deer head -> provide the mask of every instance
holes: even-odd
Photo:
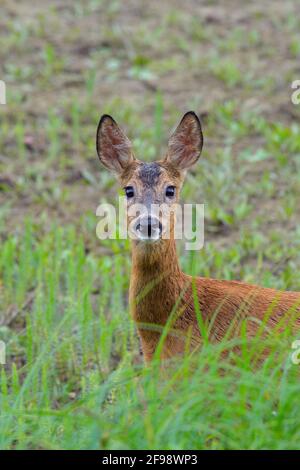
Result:
[[[200,121],[195,113],[190,111],[184,115],[181,121],[169,140],[166,155],[162,160],[150,163],[145,163],[139,160],[134,156],[130,141],[112,117],[108,115],[103,115],[98,125],[96,143],[98,156],[103,165],[115,175],[125,192],[127,203],[128,222],[136,243],[141,244],[157,244],[163,240],[166,230],[172,236],[174,225],[174,217],[165,217],[165,214],[173,214],[172,208],[178,203],[181,188],[187,169],[194,165],[200,156],[203,144],[203,138]],[[164,208],[158,211],[157,208]]]

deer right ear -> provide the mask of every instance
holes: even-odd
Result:
[[[130,163],[135,160],[135,159],[132,153],[132,147],[130,141],[112,117],[108,115],[103,115],[100,120],[97,130],[96,143],[97,152],[100,160],[104,166],[114,173],[115,175],[119,176]]]

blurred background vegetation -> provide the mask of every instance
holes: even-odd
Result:
[[[149,161],[162,157],[168,135],[185,111],[194,109],[202,121],[205,143],[201,161],[188,175],[183,192],[183,201],[205,203],[205,247],[201,252],[181,253],[181,265],[186,272],[228,279],[238,279],[281,289],[300,290],[300,125],[300,107],[291,103],[291,82],[300,78],[300,25],[299,6],[297,0],[229,1],[196,1],[92,0],[25,2],[2,0],[0,23],[0,79],[7,83],[7,105],[0,107],[0,339],[7,344],[7,364],[1,368],[1,407],[4,430],[0,438],[2,447],[140,447],[163,446],[220,448],[243,446],[242,441],[226,438],[219,429],[206,429],[201,419],[205,408],[197,409],[192,419],[199,427],[193,442],[188,432],[165,441],[154,432],[160,410],[146,407],[147,399],[156,399],[148,376],[147,394],[133,397],[132,380],[142,362],[138,343],[128,310],[127,297],[130,268],[130,245],[125,241],[97,241],[95,209],[101,201],[116,202],[119,190],[111,175],[100,166],[95,151],[95,134],[100,114],[109,113],[124,127],[132,141],[137,158]],[[73,440],[74,421],[68,421],[71,409],[79,409],[88,395],[84,408],[89,411],[78,419],[78,428],[90,417],[91,421],[81,441]],[[137,418],[143,415],[140,434],[136,421],[124,412],[131,399]],[[268,444],[255,434],[243,443],[254,447]],[[225,403],[216,401],[214,408],[219,417]],[[171,424],[167,415],[160,424],[165,432]],[[164,405],[171,413],[174,398]],[[236,419],[228,411],[223,422]],[[123,408],[115,406],[124,394]],[[131,436],[124,438],[130,421]],[[258,426],[253,413],[253,427]]]

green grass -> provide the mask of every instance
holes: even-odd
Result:
[[[290,449],[298,447],[300,435],[297,408],[299,389],[299,367],[291,363],[293,335],[275,335],[270,339],[273,353],[262,367],[256,367],[255,354],[260,342],[253,344],[241,337],[242,356],[220,361],[220,354],[233,343],[228,341],[220,345],[205,344],[200,352],[169,364],[168,370],[162,370],[156,361],[151,367],[144,367],[138,353],[138,343],[134,326],[127,309],[126,294],[128,287],[129,264],[127,254],[100,255],[86,254],[83,239],[72,227],[56,228],[37,237],[37,226],[28,222],[20,235],[8,239],[3,245],[0,260],[2,282],[6,289],[1,289],[1,310],[6,312],[13,303],[17,311],[13,329],[3,325],[0,330],[0,339],[5,340],[7,351],[7,367],[1,367],[1,429],[0,448],[120,449],[263,449]],[[33,299],[28,306],[28,297]]]
[[[168,372],[161,372],[158,364],[145,368],[139,353],[139,341],[128,310],[127,296],[130,272],[130,250],[128,242],[97,241],[95,209],[100,202],[115,202],[119,191],[114,180],[99,164],[95,149],[95,134],[100,114],[111,113],[131,138],[136,156],[148,162],[164,156],[166,139],[185,111],[192,108],[200,115],[204,132],[204,149],[200,162],[189,172],[181,194],[184,202],[205,203],[205,246],[201,252],[184,252],[179,244],[181,266],[186,273],[223,279],[236,279],[279,289],[300,291],[300,228],[299,224],[300,172],[299,107],[290,104],[291,82],[296,79],[299,62],[299,19],[297,1],[262,3],[249,7],[243,3],[243,22],[236,10],[236,2],[226,2],[227,15],[212,1],[205,9],[194,5],[168,7],[161,2],[135,2],[125,11],[120,0],[107,4],[103,0],[65,1],[62,8],[44,4],[25,9],[20,6],[12,11],[5,2],[1,11],[0,79],[6,81],[7,105],[0,108],[0,340],[7,344],[7,365],[0,367],[0,448],[161,448],[178,449],[299,448],[299,420],[297,410],[299,390],[299,367],[290,362],[293,335],[274,335],[271,339],[274,353],[261,368],[255,368],[252,353],[256,349],[242,338],[242,358],[220,359],[220,354],[229,344],[205,345],[198,355],[171,363]],[[276,34],[279,26],[284,34]]]

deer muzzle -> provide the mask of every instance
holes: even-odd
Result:
[[[158,218],[154,216],[149,215],[147,216],[143,216],[139,217],[136,223],[135,228],[135,233],[138,239],[142,241],[156,241],[160,239],[162,234],[162,225]]]

